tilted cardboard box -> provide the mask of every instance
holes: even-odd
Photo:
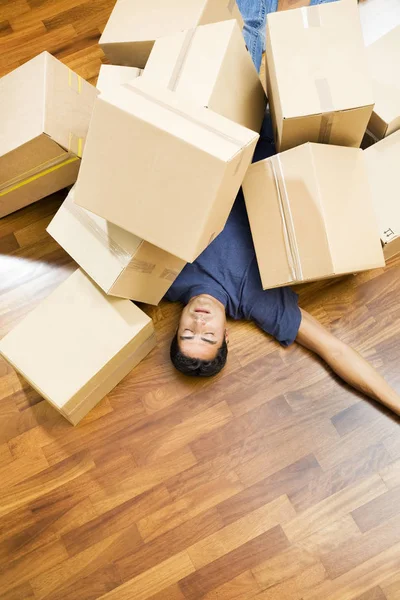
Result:
[[[112,64],[144,68],[154,43],[158,38],[201,25],[236,18],[242,27],[243,21],[235,0],[118,0],[117,1],[100,39],[99,43],[105,54]]]
[[[187,262],[192,262],[222,230],[253,155],[259,135],[205,108],[194,105],[176,94],[139,77],[131,84],[125,84],[99,96],[95,104],[82,165],[75,191],[75,203]]]
[[[142,75],[142,69],[131,67],[102,64],[100,68],[96,86],[100,92],[104,92],[115,87],[116,86],[129,82]]]
[[[248,170],[243,187],[262,283],[264,289],[330,277],[383,266],[384,260],[362,150],[323,144],[307,143],[298,147],[253,164]]]
[[[71,184],[76,180],[92,110],[98,91],[91,85],[47,52],[44,52],[0,79],[0,218]]]
[[[379,227],[380,236],[383,247],[385,258],[388,259],[400,252],[400,201],[399,180],[400,158],[400,130],[363,151],[367,166],[368,174],[372,189],[372,196]]]
[[[375,107],[368,125],[368,129],[376,138],[381,139],[399,129],[400,127],[400,24],[398,26],[366,48],[368,63],[372,79],[373,89],[375,100]]]
[[[267,92],[270,103],[277,149],[283,151],[309,141],[355,147],[359,147],[372,112],[374,101],[371,79],[369,74],[356,0],[340,0],[342,1],[269,14],[267,21],[267,48],[266,52]]]
[[[30,384],[34,389],[48,401],[66,418],[75,425],[143,359],[156,344],[152,320],[130,301],[106,296],[81,270],[77,270],[8,334],[0,341],[0,353]]]
[[[259,133],[264,116],[266,101],[264,90],[250,55],[246,48],[241,30],[236,19],[202,26],[159,39],[154,45],[143,73],[143,77],[148,78],[171,90],[236,122]]]
[[[48,227],[48,232],[107,294],[117,296],[155,305],[158,304],[186,263],[180,259],[144,241],[132,234],[73,203],[74,187]]]

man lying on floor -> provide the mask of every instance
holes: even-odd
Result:
[[[228,334],[226,328],[226,315],[232,318],[253,321],[264,331],[276,338],[282,346],[288,346],[295,341],[317,354],[347,383],[400,414],[400,397],[377,372],[354,350],[338,339],[307,312],[299,308],[297,295],[289,286],[265,291],[262,287],[243,196],[240,192],[223,231],[193,264],[187,264],[166,295],[166,300],[182,302],[185,306],[182,312],[177,332],[172,341],[170,355],[174,366],[184,374],[195,376],[211,376],[217,374],[225,365],[228,352]]]

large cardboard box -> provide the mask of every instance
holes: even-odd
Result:
[[[260,79],[244,41],[241,30],[236,19],[202,26],[156,40],[143,73],[143,77],[148,78],[185,97],[255,131],[260,131],[265,112],[266,98]]]
[[[243,22],[240,12],[234,0],[117,0],[99,42],[108,59],[114,64],[144,68],[154,43],[158,38],[201,25],[236,18],[242,27]]]
[[[99,91],[102,92],[106,91],[124,83],[127,83],[142,75],[142,69],[133,67],[112,65],[103,64],[100,68],[96,86]]]
[[[130,301],[106,296],[81,270],[77,270],[0,342],[0,353],[30,384],[40,394],[73,424],[77,423],[143,359],[155,345],[155,337],[151,319]]]
[[[380,236],[383,247],[385,258],[388,259],[400,252],[400,198],[399,179],[400,157],[400,130],[365,150],[364,155],[366,162],[372,190],[372,196],[379,227]]]
[[[243,187],[262,283],[265,289],[330,277],[383,266],[384,260],[362,150],[314,143],[307,143],[298,147],[253,164],[248,170]]]
[[[368,47],[367,52],[368,63],[372,79],[375,102],[375,107],[368,125],[368,129],[376,138],[381,139],[399,129],[400,127],[400,24],[398,26]]]
[[[89,131],[85,153],[75,191],[75,203],[187,262],[192,262],[222,230],[251,160],[259,135],[205,108],[194,105],[176,94],[139,77],[131,84],[125,84],[99,96],[96,102]]]
[[[76,180],[94,102],[98,92],[95,88],[48,53],[44,52],[0,79],[0,218],[71,184]]]
[[[158,304],[186,263],[180,259],[148,243],[134,235],[96,215],[80,207],[73,202],[74,187],[48,227],[48,232],[107,294],[117,296],[155,305]]]
[[[267,21],[267,93],[270,103],[277,149],[283,151],[309,141],[355,147],[359,147],[372,112],[374,101],[372,86],[367,64],[356,0],[341,0],[341,1],[269,14]]]

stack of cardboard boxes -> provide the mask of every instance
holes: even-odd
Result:
[[[388,257],[398,251],[399,205],[392,184],[400,151],[400,140],[396,133],[364,152],[359,147],[367,126],[382,138],[400,127],[398,70],[389,67],[392,55],[399,52],[399,34],[364,50],[356,0],[343,0],[330,4],[269,15],[267,31],[267,85],[278,155],[250,166],[267,104],[264,91],[242,37],[243,22],[234,0],[118,0],[99,42],[111,64],[102,66],[96,89],[45,52],[0,80],[0,107],[7,118],[0,136],[0,215],[5,215],[77,181],[47,230],[81,267],[23,321],[0,342],[0,353],[74,425],[151,350],[155,343],[153,323],[131,300],[157,305],[187,262],[192,262],[223,229],[241,184],[243,188],[264,289],[383,266],[382,244]],[[387,203],[379,202],[385,186]]]

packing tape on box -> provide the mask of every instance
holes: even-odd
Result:
[[[196,32],[196,28],[193,28],[186,31],[181,48],[179,53],[168,84],[168,89],[172,91],[176,91],[177,86],[192,43],[194,36]]]
[[[242,149],[244,145],[243,142],[211,126],[175,107],[153,96],[142,90],[127,83],[121,85],[151,102],[181,117],[190,122],[231,143],[238,147],[238,149]]]
[[[301,12],[303,23],[304,29],[316,27],[321,27],[321,21],[320,12],[318,6],[312,7],[301,7]]]
[[[331,135],[334,119],[334,108],[332,96],[328,80],[323,77],[316,77],[314,81],[319,100],[321,113],[322,113],[318,138],[318,143],[329,143]],[[314,28],[318,28],[322,26],[321,14],[317,5],[313,7],[301,7],[301,12],[304,29]]]
[[[77,136],[71,132],[69,132],[69,136],[68,149],[75,154],[80,158],[82,157],[83,145],[84,138]]]
[[[82,78],[76,73],[70,69],[68,69],[68,84],[70,88],[76,92],[76,93],[81,94],[82,88]]]
[[[318,78],[315,78],[314,82],[318,97],[321,111],[321,119],[318,140],[319,143],[329,143],[330,139],[335,115],[332,96],[328,80],[322,76]]]
[[[74,217],[104,246],[110,251],[124,268],[128,265],[132,258],[132,255],[123,248],[105,231],[97,225],[94,219],[90,217],[90,212],[79,206],[67,198],[64,202],[63,207]]]
[[[35,173],[25,178],[26,173],[21,176],[17,182],[11,184],[6,186],[2,186],[0,189],[0,197],[12,192],[55,171],[76,161],[81,160],[76,156],[70,157],[64,153],[63,157],[67,156],[68,157],[61,161]],[[22,177],[25,177],[23,180]]]
[[[291,281],[301,281],[304,279],[300,259],[291,209],[284,178],[283,169],[279,153],[268,160],[274,179],[280,213],[283,229],[284,244],[291,276]]]

